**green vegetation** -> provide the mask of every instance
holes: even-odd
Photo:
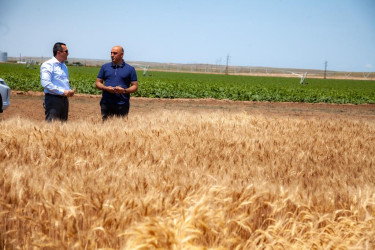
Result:
[[[375,81],[354,80],[308,79],[309,85],[300,85],[298,78],[242,76],[183,73],[159,72],[149,72],[149,76],[143,76],[141,71],[138,72],[139,90],[134,96],[154,98],[204,98],[227,99],[239,101],[261,101],[284,102],[304,102],[315,103],[319,102],[328,103],[348,103],[359,104],[366,103],[375,104]],[[34,91],[43,91],[40,81],[39,74],[39,66],[35,69],[27,69],[25,65],[11,64],[0,64],[0,78],[3,78],[13,90]],[[78,93],[93,94],[101,94],[95,87],[95,82],[99,67],[89,67],[69,66],[69,70],[71,85]]]
[[[30,91],[43,91],[40,81],[40,66],[38,66],[34,69],[27,69],[25,65],[17,64],[11,64],[0,64],[0,78],[3,78],[6,82],[13,90]],[[70,78],[70,83],[72,88],[76,89],[77,93],[94,94],[99,94],[102,93],[95,88],[95,83],[96,77],[99,71],[99,68],[89,67],[72,66],[68,66]]]

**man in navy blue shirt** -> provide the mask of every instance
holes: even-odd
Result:
[[[100,102],[102,118],[104,122],[108,117],[115,116],[124,117],[128,115],[130,104],[130,93],[135,93],[138,89],[137,75],[134,68],[123,60],[124,52],[123,48],[120,46],[114,46],[111,51],[111,58],[112,62],[102,65],[97,77],[95,84],[97,89],[102,90],[102,98]]]

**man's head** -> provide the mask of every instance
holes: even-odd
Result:
[[[66,44],[59,42],[55,43],[55,44],[53,48],[53,52],[54,56],[57,60],[61,62],[66,61],[69,54]]]
[[[111,58],[112,62],[116,64],[120,64],[121,63],[123,59],[124,51],[122,47],[120,46],[114,46],[111,51]]]

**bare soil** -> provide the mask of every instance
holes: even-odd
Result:
[[[132,97],[129,118],[132,114],[139,113],[151,113],[158,110],[183,111],[196,113],[213,112],[227,112],[238,113],[245,112],[251,114],[279,117],[292,117],[311,118],[315,117],[328,118],[337,118],[375,121],[375,104],[351,105],[353,104],[326,104],[320,103],[316,104],[302,103],[283,103],[236,101],[208,99],[161,99],[139,98]],[[24,92],[12,91],[11,96],[11,106],[0,115],[0,121],[14,117],[25,118],[31,120],[44,120],[44,113],[43,102],[44,94],[39,92]],[[70,99],[69,121],[84,120],[100,120],[100,96],[90,95],[82,95],[78,94]]]

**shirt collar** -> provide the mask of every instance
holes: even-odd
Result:
[[[64,64],[64,62],[60,63],[55,57],[52,57],[52,61],[53,63]]]
[[[125,61],[123,59],[122,62],[120,64],[116,64],[112,62],[112,66],[114,67],[118,66],[116,67],[123,67],[125,65]]]

